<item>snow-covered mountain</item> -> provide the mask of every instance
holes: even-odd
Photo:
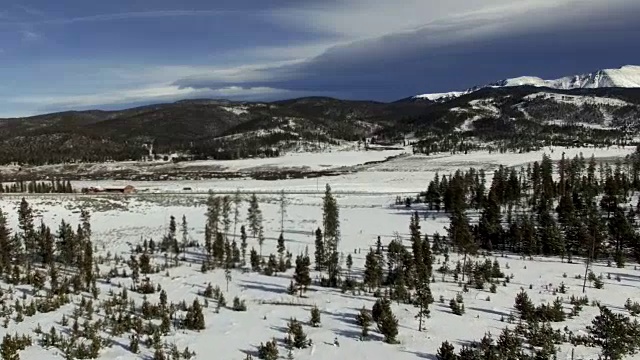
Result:
[[[552,80],[545,80],[538,77],[528,76],[507,79],[499,81],[483,86],[479,86],[468,89],[464,91],[457,91],[442,93],[414,95],[414,99],[427,99],[433,101],[446,101],[478,90],[482,88],[491,87],[529,86],[544,87],[566,90],[580,88],[602,88],[609,87],[640,88],[640,66],[628,65],[617,69],[606,69],[586,74],[568,76]]]

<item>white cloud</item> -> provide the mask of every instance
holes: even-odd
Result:
[[[188,98],[207,97],[249,97],[270,95],[287,92],[282,90],[264,87],[245,88],[236,86],[232,86],[214,90],[206,89],[182,88],[169,84],[158,84],[152,86],[100,93],[77,95],[51,95],[14,97],[7,99],[9,103],[33,106],[46,109],[54,108],[63,109],[86,108],[98,106],[112,105],[153,101],[171,101]]]
[[[446,26],[463,26],[466,22],[479,20],[506,19],[513,17],[520,17],[522,21],[532,24],[560,16],[573,17],[573,13],[565,11],[559,15],[553,10],[563,8],[578,11],[585,8],[597,8],[605,10],[616,5],[633,3],[633,0],[613,0],[605,2],[600,0],[528,0],[524,1],[502,0],[400,0],[396,1],[380,0],[342,0],[339,4],[311,5],[278,10],[271,13],[267,16],[278,23],[285,23],[303,30],[312,29],[321,33],[335,35],[354,40],[379,37],[396,33],[412,31],[429,26],[435,27]],[[526,16],[531,11],[544,14],[544,17]]]
[[[20,33],[22,40],[27,41],[33,41],[37,40],[41,38],[41,35],[38,33],[34,31],[28,30],[24,30],[20,31]]]

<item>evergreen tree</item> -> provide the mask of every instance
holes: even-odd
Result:
[[[261,256],[259,256],[257,252],[253,247],[250,252],[250,264],[253,271],[259,271],[261,266]]]
[[[286,249],[285,244],[285,240],[282,232],[281,232],[278,238],[277,243],[277,251],[279,255],[280,259],[282,259]]]
[[[346,258],[346,264],[348,272],[347,274],[347,278],[350,282],[351,278],[351,271],[353,264],[353,260],[351,254],[348,254]]]
[[[0,355],[3,360],[18,360],[20,359],[18,351],[19,350],[17,345],[13,338],[9,334],[5,334],[2,342],[0,345]]]
[[[361,335],[363,339],[367,337],[368,335],[368,331],[372,321],[370,312],[366,309],[363,307],[358,314],[356,318],[357,321],[359,326],[361,327],[362,331]]]
[[[600,314],[592,321],[592,325],[587,327],[593,345],[600,347],[602,351],[603,360],[618,360],[624,358],[625,356],[635,354],[640,346],[640,328],[637,322],[633,322],[627,317],[621,314],[615,314],[605,306],[599,306]]]
[[[297,255],[296,262],[294,277],[294,280],[299,290],[301,296],[311,283],[310,272],[309,274],[310,261],[308,256]]]
[[[444,341],[441,345],[437,352],[436,357],[439,360],[457,360],[458,356],[455,354],[455,350],[453,346],[448,341]]]
[[[233,200],[234,210],[233,220],[234,224],[234,241],[236,238],[237,230],[237,226],[239,221],[240,215],[240,208],[242,204],[242,197],[239,189],[238,188],[234,194]],[[245,261],[245,257],[243,253],[243,264]]]
[[[240,230],[241,234],[241,246],[240,244],[241,250],[242,261],[243,267],[246,263],[246,253],[248,245],[247,240],[247,234],[244,225],[242,225]]]
[[[35,231],[33,219],[33,210],[24,197],[22,199],[18,209],[18,218],[19,228],[21,232],[21,239],[23,244],[27,262],[27,266],[29,268],[37,252],[36,246]]]
[[[5,214],[0,210],[0,273],[8,272],[12,264],[12,259],[15,255],[17,249],[12,248],[12,244],[11,235],[10,231],[7,225],[7,220]]]
[[[292,338],[292,343],[289,345],[299,349],[306,348],[308,345],[307,337],[303,330],[301,323],[295,319],[290,319],[288,326],[288,333]]]
[[[286,215],[287,210],[288,200],[284,189],[282,189],[280,193],[279,202],[279,211],[281,218],[281,224],[280,233],[282,234],[284,231],[284,223]]]
[[[222,198],[222,203],[221,210],[223,229],[223,233],[225,241],[229,240],[228,239],[228,235],[230,232],[232,222],[231,217],[231,212],[232,200],[230,196],[226,195]]]
[[[318,272],[324,270],[326,261],[325,254],[324,239],[322,231],[319,227],[315,232],[315,268]]]
[[[433,271],[433,258],[431,248],[428,237],[428,235],[425,235],[424,240],[422,244],[422,256],[426,271],[426,278],[427,280],[431,279]]]
[[[423,243],[420,231],[420,227],[418,213],[414,212],[412,215],[410,225],[410,230],[413,254],[413,260],[415,264],[416,276],[416,282],[419,284],[424,284],[430,282],[430,277],[428,273],[427,267],[424,260],[423,247]]]
[[[187,313],[185,317],[184,323],[186,328],[192,330],[201,330],[205,329],[204,314],[203,316],[202,308],[200,304],[196,298],[191,307],[188,308]]]
[[[383,312],[381,316],[378,321],[378,329],[384,337],[386,343],[393,344],[397,343],[396,338],[398,334],[398,321],[394,314],[390,310]]]
[[[462,277],[462,281],[464,281],[467,257],[469,255],[474,255],[477,249],[475,241],[471,232],[468,219],[462,208],[454,208],[450,216],[449,238],[459,251],[464,254],[464,260]]]
[[[433,303],[434,300],[429,287],[428,283],[426,283],[421,285],[417,292],[417,297],[416,301],[419,308],[418,314],[416,316],[419,320],[419,331],[422,331],[423,327],[423,318],[429,318],[430,314],[429,305]]]
[[[70,266],[74,265],[74,260],[78,252],[77,239],[75,234],[73,230],[69,224],[62,220],[58,231],[57,238],[57,248],[60,255],[60,259],[63,264]]]
[[[487,199],[484,203],[484,207],[478,225],[479,238],[482,247],[488,250],[492,250],[500,243],[502,230],[500,209],[495,192],[491,190]]]
[[[311,326],[315,327],[319,327],[321,322],[321,318],[320,311],[317,306],[315,306],[311,309],[310,313],[311,317],[310,322]]]
[[[86,288],[90,287],[94,280],[94,276],[93,272],[94,268],[93,255],[93,247],[91,242],[85,239],[84,245],[81,268],[83,278]]]
[[[186,249],[189,243],[189,239],[188,226],[186,215],[183,215],[181,225],[181,233],[182,237],[181,244],[181,251],[184,257],[185,252],[186,254]]]
[[[340,239],[340,233],[339,212],[337,203],[331,192],[331,188],[328,183],[325,190],[325,194],[323,198],[323,219],[325,247],[326,257],[325,256],[327,270],[329,279],[329,284],[332,286],[337,286],[339,271],[339,259],[338,246]]]
[[[255,193],[250,197],[248,212],[247,221],[249,224],[249,228],[253,237],[256,238],[262,226],[262,213],[259,207],[258,199]]]
[[[382,277],[382,273],[378,271],[380,268],[378,265],[378,257],[374,251],[371,248],[366,256],[365,261],[364,279],[363,280],[364,284],[371,290],[380,286]]]
[[[272,341],[269,341],[264,344],[261,343],[259,347],[258,348],[258,358],[265,360],[277,360],[278,358],[278,352],[277,343],[274,338]]]
[[[265,238],[264,237],[264,229],[262,225],[260,225],[258,232],[258,238],[257,238],[259,246],[260,255],[262,258],[262,250]]]

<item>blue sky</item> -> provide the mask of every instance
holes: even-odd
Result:
[[[19,116],[73,109],[109,109],[189,98],[227,98],[237,100],[268,100],[315,95],[388,101],[420,93],[456,90],[509,77],[531,75],[549,78],[630,64],[640,64],[640,0],[395,0],[181,0],[114,0],[101,2],[81,0],[3,0],[0,7],[0,117]]]

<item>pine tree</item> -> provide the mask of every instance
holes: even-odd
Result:
[[[605,360],[618,360],[628,355],[635,354],[640,346],[640,328],[637,322],[631,322],[629,318],[621,314],[615,314],[605,306],[599,306],[600,314],[592,321],[592,325],[587,327],[592,343],[602,349],[602,355]]]
[[[257,252],[253,247],[250,252],[250,264],[253,271],[259,271],[261,266],[261,256],[259,256]]]
[[[282,232],[281,232],[278,238],[277,243],[277,251],[279,255],[280,259],[282,259],[285,251],[286,249],[285,244],[285,240]]]
[[[347,278],[350,282],[351,278],[351,272],[353,264],[353,260],[351,254],[348,254],[346,258],[346,266],[348,271],[347,276]]]
[[[339,271],[339,258],[338,247],[340,239],[340,234],[339,211],[336,201],[331,192],[331,188],[328,183],[325,190],[325,194],[323,198],[323,219],[325,247],[325,257],[329,281],[330,286],[337,286]]]
[[[242,197],[239,189],[237,189],[235,193],[233,198],[234,210],[233,220],[234,224],[234,240],[236,239],[237,227],[237,225],[239,221],[240,213],[240,209],[242,202]],[[244,255],[243,253],[243,264],[244,262]]]
[[[222,199],[222,215],[223,233],[226,242],[228,239],[228,235],[230,232],[232,222],[231,218],[231,214],[232,208],[231,210],[232,201],[231,196],[225,195]]]
[[[192,330],[201,330],[205,329],[204,314],[203,316],[202,308],[200,304],[196,298],[191,306],[187,311],[184,322],[187,329]]]
[[[279,211],[281,218],[281,224],[280,233],[282,234],[284,231],[284,223],[286,215],[288,202],[285,191],[283,188],[280,193],[279,204]]]
[[[424,262],[423,249],[423,244],[420,231],[419,217],[417,212],[414,212],[411,217],[410,226],[410,233],[412,246],[413,256],[413,261],[415,265],[416,275],[416,281],[419,283],[423,283],[428,282],[427,268]]]
[[[295,281],[300,293],[301,297],[303,293],[311,283],[310,272],[309,274],[310,261],[308,256],[297,255],[296,262],[294,277],[294,281]]]
[[[433,270],[433,258],[430,243],[427,235],[426,234],[422,243],[422,258],[425,268],[426,272],[425,277],[426,281],[429,282],[432,276]]]
[[[181,225],[181,233],[182,237],[181,244],[181,251],[183,255],[183,258],[186,253],[186,248],[188,247],[189,243],[189,238],[188,225],[186,215],[183,215]]]
[[[308,345],[307,337],[303,330],[301,323],[295,319],[291,318],[288,324],[288,334],[292,337],[292,341],[291,346],[299,349],[306,348]]]
[[[467,257],[467,256],[475,254],[477,248],[470,229],[469,221],[465,213],[463,208],[454,208],[450,217],[449,238],[459,251],[464,254],[463,272],[462,281],[464,281]]]
[[[437,352],[436,357],[439,360],[457,360],[458,356],[455,354],[455,350],[453,346],[448,341],[444,341],[441,345]]]
[[[265,360],[277,360],[278,358],[278,352],[277,343],[274,338],[272,341],[269,341],[264,344],[261,343],[259,347],[258,348],[258,358]]]
[[[258,199],[255,193],[250,197],[248,212],[247,221],[249,224],[249,228],[253,237],[256,238],[262,226],[262,214],[259,205]]]
[[[311,317],[310,322],[311,326],[315,327],[319,327],[321,322],[321,318],[320,311],[317,306],[315,306],[311,309],[310,313]]]
[[[417,290],[417,304],[419,307],[419,311],[416,316],[419,320],[419,331],[422,331],[423,327],[423,318],[430,318],[430,313],[429,306],[434,300],[430,289],[428,284],[424,284]]]
[[[368,331],[372,321],[371,314],[368,310],[363,307],[358,314],[356,318],[359,326],[361,327],[362,331],[361,335],[363,339],[367,337],[368,335]]]
[[[315,232],[315,268],[318,272],[324,270],[326,261],[325,254],[324,239],[322,231],[319,227]]]
[[[378,329],[384,337],[386,342],[390,344],[394,344],[397,343],[396,338],[398,334],[398,321],[394,314],[390,310],[383,312],[378,320]]]
[[[207,202],[206,224],[205,227],[205,249],[209,258],[213,257],[213,245],[214,239],[213,237],[217,235],[219,231],[220,216],[221,210],[221,202],[219,197],[214,196],[213,192],[210,190]]]
[[[261,258],[262,256],[262,250],[265,238],[264,235],[264,229],[262,225],[260,225],[258,232],[258,239],[257,237],[259,248]]]
[[[85,239],[82,259],[82,274],[85,285],[88,290],[94,280],[94,276],[93,271],[94,267],[93,256],[93,247],[91,242]]]
[[[19,228],[21,232],[21,238],[24,248],[27,262],[27,266],[29,268],[37,252],[35,236],[35,230],[33,220],[33,210],[24,197],[22,199],[18,209],[18,216]]]
[[[8,269],[10,269],[12,263],[12,259],[15,254],[16,249],[12,248],[11,234],[9,229],[7,225],[7,220],[5,214],[0,210],[0,272],[3,273],[8,272]]]
[[[8,334],[6,333],[0,346],[0,357],[4,360],[18,360],[20,359],[18,351],[18,347],[13,338]]]
[[[493,250],[500,241],[502,229],[501,226],[501,220],[500,209],[495,192],[491,190],[487,199],[485,202],[481,217],[479,221],[478,229],[480,240],[482,247],[488,250]]]
[[[177,241],[176,237],[177,227],[175,217],[171,214],[170,218],[168,231],[166,235],[165,235],[161,244],[161,251],[166,252],[175,252],[177,245]]]
[[[242,225],[240,230],[241,234],[241,246],[240,244],[241,250],[242,262],[243,266],[246,265],[246,253],[248,245],[247,240],[247,235],[244,224]]]
[[[57,244],[57,248],[60,255],[61,262],[66,265],[70,266],[74,265],[74,260],[78,253],[77,244],[77,240],[74,232],[70,225],[63,220],[62,219],[58,232],[57,237],[58,239]]]

